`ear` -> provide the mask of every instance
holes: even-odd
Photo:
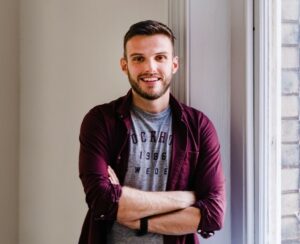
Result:
[[[128,72],[128,65],[127,61],[125,57],[123,57],[120,59],[120,63],[121,69],[126,75]]]
[[[173,62],[172,65],[172,72],[174,75],[177,71],[179,67],[179,60],[178,56],[174,56],[172,62]]]

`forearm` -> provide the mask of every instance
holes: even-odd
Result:
[[[188,207],[188,208],[170,213],[149,217],[148,222],[148,232],[153,233],[168,235],[183,235],[196,232],[201,218],[200,209],[193,207]],[[129,228],[138,230],[140,227],[140,219],[135,221],[123,222],[121,223]]]
[[[196,208],[192,207],[188,207],[188,208],[171,213],[161,215],[157,216],[151,217],[148,222],[148,232],[169,235],[182,235],[196,232],[201,218],[200,210]]]
[[[131,221],[140,219],[146,216],[156,215],[170,212],[186,208],[192,205],[195,201],[195,197],[193,192],[183,191],[152,192],[148,192],[135,189],[124,186],[122,189],[122,194],[120,198],[119,203],[117,218],[119,222],[127,221]]]
[[[188,207],[195,203],[196,200],[194,192],[190,191],[175,191],[153,192],[144,191],[124,186],[123,185],[121,196],[119,200],[117,216],[117,220],[119,223],[135,221],[147,216],[157,215],[174,211],[187,208]],[[119,184],[119,180],[114,171],[111,167],[108,167],[108,172],[110,181],[114,184]]]

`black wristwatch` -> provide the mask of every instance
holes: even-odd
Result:
[[[140,220],[140,228],[137,232],[136,235],[138,236],[142,236],[147,234],[148,232],[148,219],[149,218],[145,217],[141,219]]]

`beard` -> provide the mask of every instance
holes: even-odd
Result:
[[[155,92],[150,92],[144,91],[142,87],[140,86],[140,82],[144,82],[142,81],[140,81],[139,77],[136,79],[133,78],[129,72],[128,75],[128,79],[131,86],[134,91],[140,96],[145,99],[150,100],[155,100],[163,96],[167,91],[170,87],[171,83],[172,74],[166,77],[162,77],[160,81],[158,82],[161,82],[162,86],[159,91]]]

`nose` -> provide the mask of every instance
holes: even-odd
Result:
[[[146,70],[144,71],[151,73],[152,73],[156,72],[157,68],[157,62],[153,59],[149,59],[149,61],[148,59],[146,63],[145,61],[145,68]]]

